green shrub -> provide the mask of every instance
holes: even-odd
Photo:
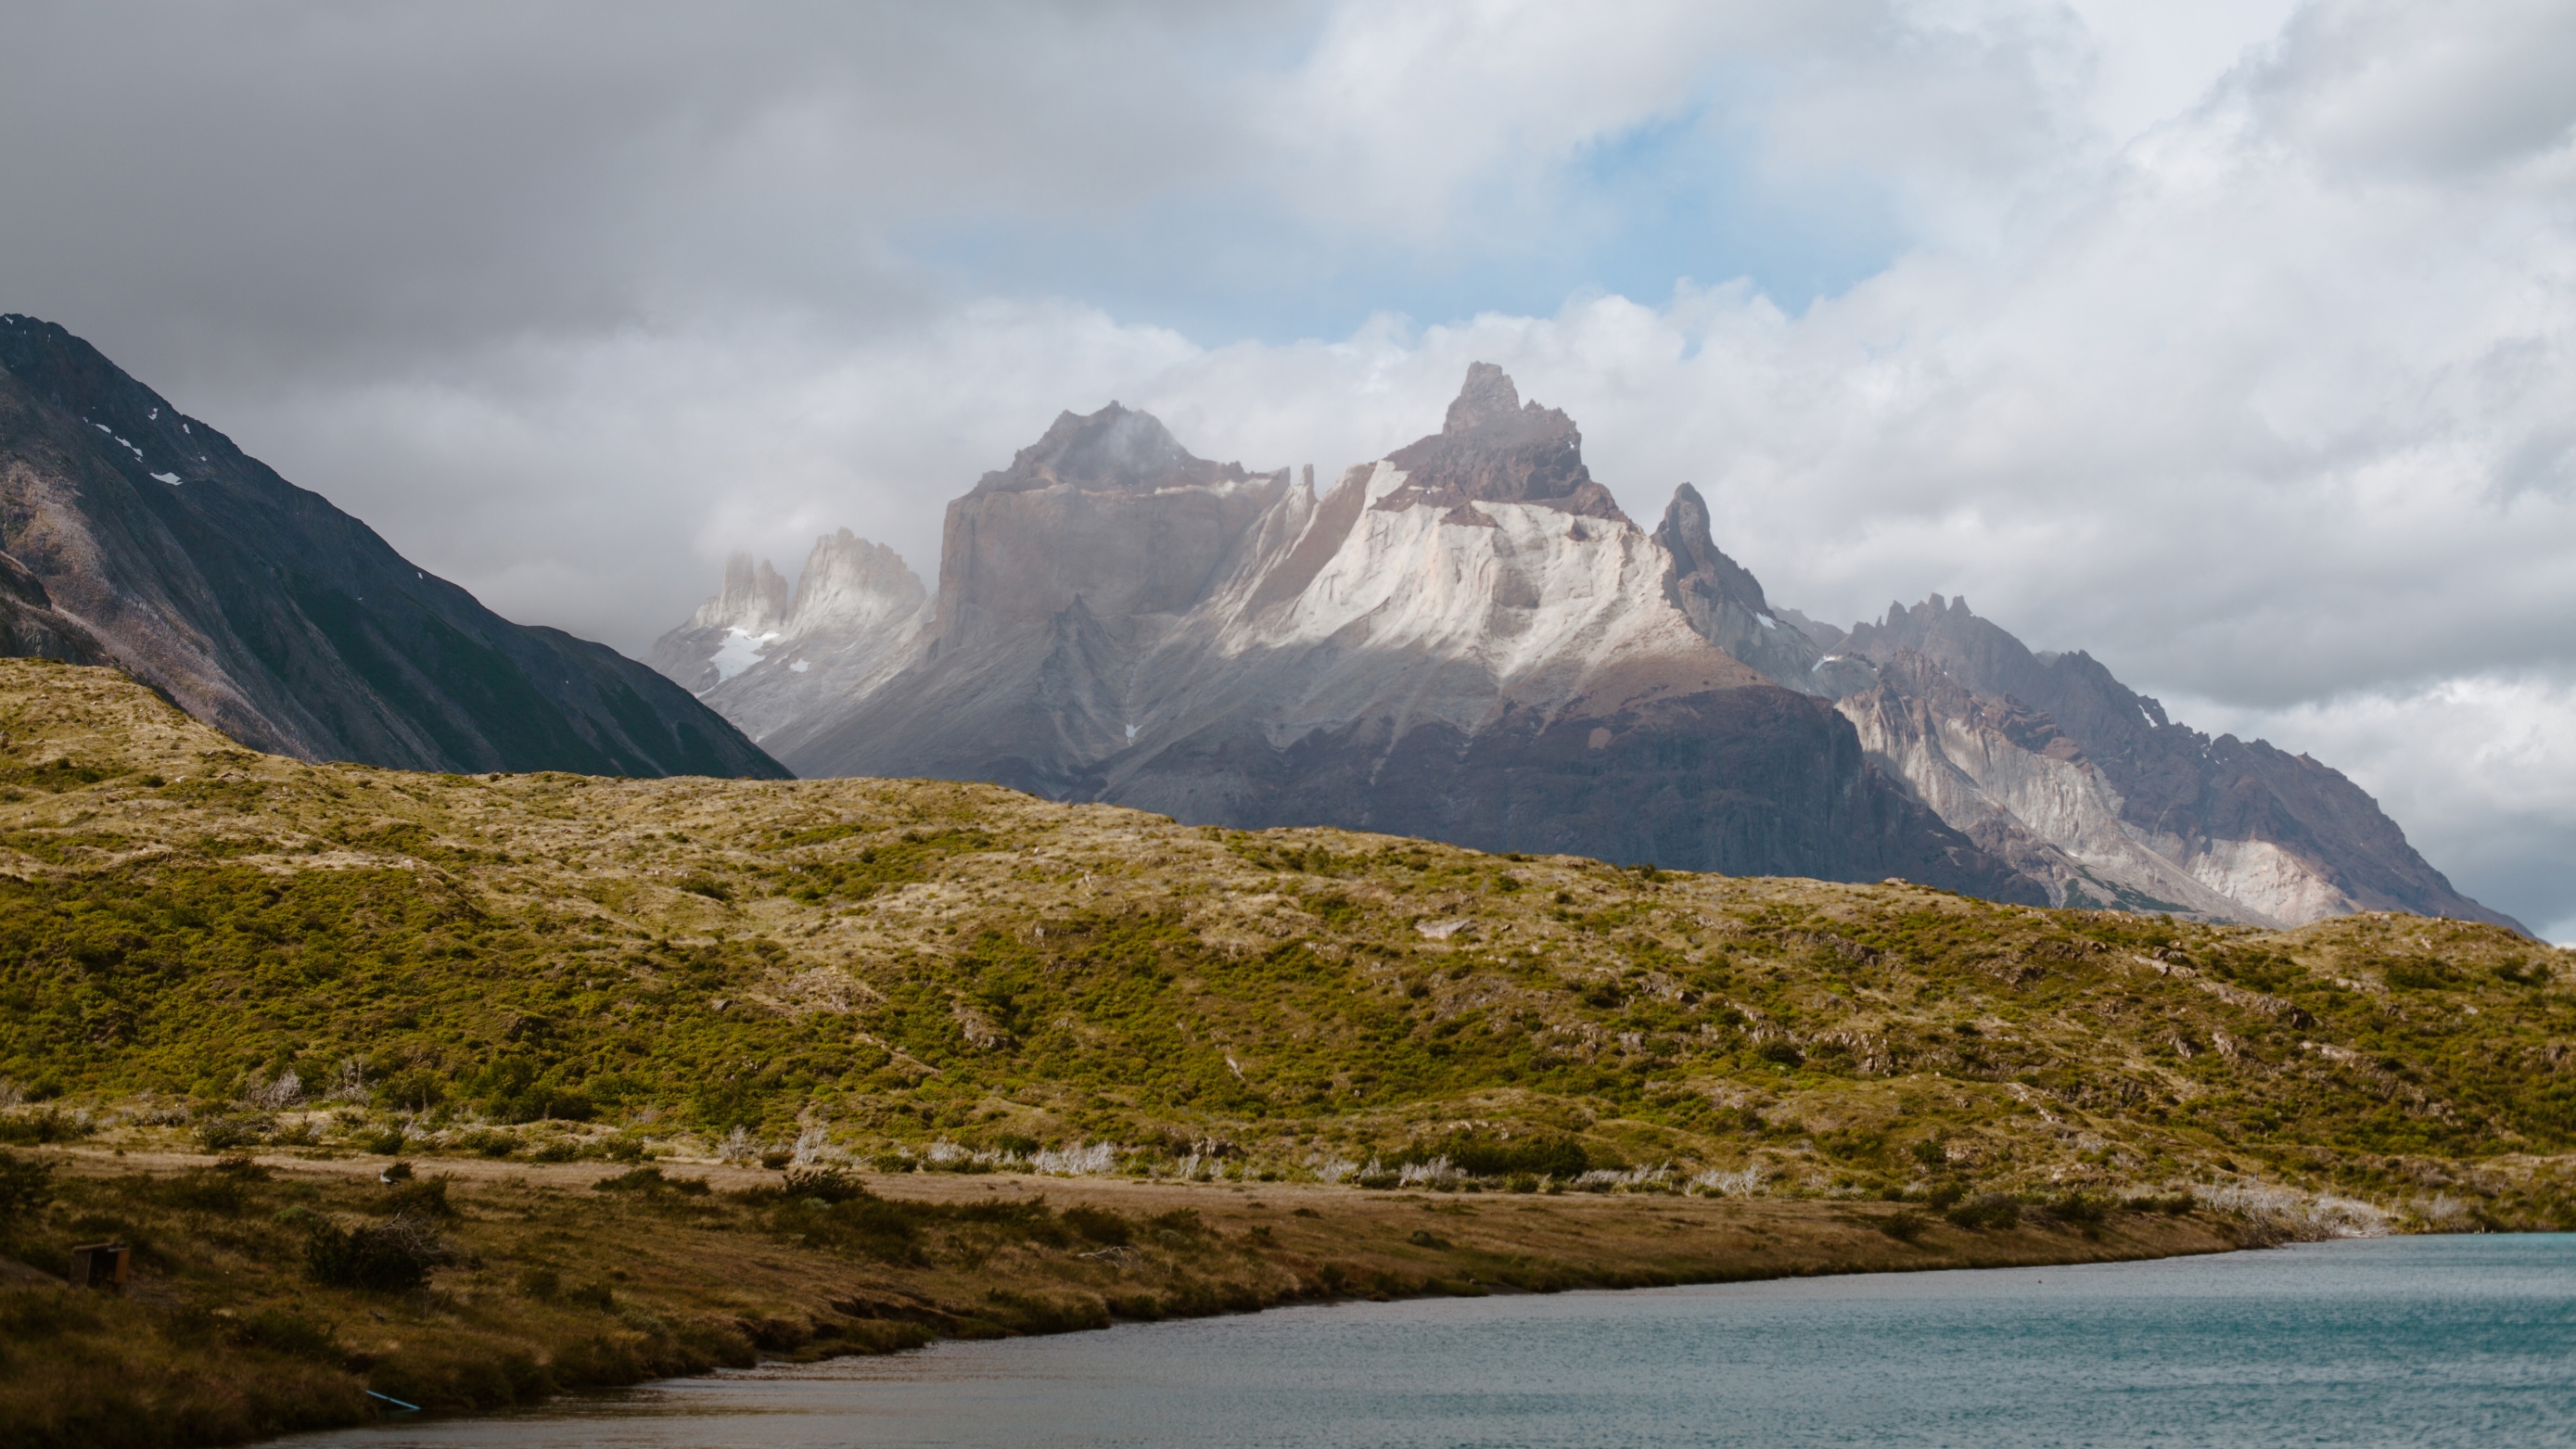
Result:
[[[0,1231],[12,1227],[40,1213],[53,1201],[54,1163],[0,1149]]]
[[[2046,1205],[2047,1215],[2061,1222],[2080,1227],[2098,1227],[2108,1216],[2108,1205],[2101,1201],[2078,1193],[2068,1193],[2051,1200]]]
[[[522,1147],[521,1139],[509,1133],[485,1129],[462,1134],[453,1141],[455,1146],[492,1158],[506,1158]]]
[[[325,1222],[309,1238],[305,1255],[309,1275],[318,1283],[375,1292],[401,1292],[421,1285],[432,1268],[450,1261],[453,1255],[425,1224],[411,1217],[398,1217],[385,1223],[346,1229]]]
[[[1121,1246],[1129,1243],[1133,1235],[1133,1225],[1129,1219],[1114,1210],[1098,1208],[1087,1205],[1078,1205],[1063,1211],[1060,1218],[1067,1228],[1089,1241],[1105,1246]]]
[[[444,1076],[426,1068],[413,1068],[394,1074],[378,1084],[373,1093],[374,1105],[387,1110],[426,1112],[448,1100],[448,1082]]]
[[[861,1181],[837,1166],[805,1166],[786,1170],[781,1192],[785,1197],[817,1199],[827,1204],[835,1204],[874,1197]]]
[[[2394,960],[2384,963],[2382,973],[2386,984],[2393,989],[2420,990],[2446,989],[2461,983],[2461,975],[2437,959],[2422,957]]]
[[[610,1192],[672,1192],[688,1196],[710,1195],[711,1188],[704,1179],[667,1179],[658,1167],[642,1166],[613,1177],[602,1179],[594,1185],[595,1190]]]
[[[0,1142],[24,1145],[43,1145],[72,1141],[94,1134],[95,1128],[74,1115],[65,1113],[56,1108],[48,1107],[38,1112],[0,1116]]]
[[[198,1123],[194,1134],[203,1149],[211,1153],[219,1153],[258,1143],[273,1125],[269,1119],[249,1114],[241,1114],[208,1118]]]
[[[1583,1147],[1571,1138],[1492,1139],[1457,1133],[1436,1147],[1411,1149],[1401,1160],[1412,1165],[1446,1157],[1459,1172],[1478,1178],[1507,1178],[1515,1175],[1577,1177],[1592,1165]]]
[[[2013,1228],[2019,1225],[2021,1214],[2020,1204],[2007,1194],[1988,1192],[1979,1195],[1948,1210],[1945,1215],[1947,1221],[1957,1227],[1976,1230],[2000,1230]]]
[[[1874,1226],[1883,1234],[1898,1241],[1910,1243],[1916,1240],[1928,1226],[1928,1220],[1921,1214],[1911,1209],[1902,1209],[1895,1213],[1875,1220]]]
[[[453,1177],[447,1173],[430,1179],[401,1181],[391,1186],[384,1200],[384,1208],[395,1215],[427,1219],[452,1219],[457,1213],[447,1196]]]

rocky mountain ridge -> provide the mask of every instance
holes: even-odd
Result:
[[[559,769],[598,774],[779,775],[780,767],[682,689],[602,645],[500,619],[462,589],[410,564],[361,522],[283,479],[200,420],[185,416],[65,329],[29,317],[0,315],[0,652],[117,665],[245,744],[278,753],[418,769],[465,771]]]
[[[1894,604],[1882,621],[1862,623],[1832,642],[1848,659],[1876,665],[1874,687],[1840,702],[1854,718],[1885,722],[1871,748],[1922,759],[1918,783],[1950,778],[1943,764],[1979,779],[1962,812],[2009,813],[2094,873],[2088,878],[2063,877],[2057,901],[2165,909],[2252,924],[2292,926],[2359,911],[2391,909],[2522,927],[2457,892],[2410,844],[2367,793],[2324,763],[2256,741],[2203,734],[2170,720],[2160,702],[2128,689],[2087,653],[2038,654],[1960,601],[1935,597],[1910,608]],[[1889,695],[1917,702],[1916,715],[1941,721],[1947,737],[1897,725]],[[2016,734],[1991,725],[2017,713],[2045,722],[2049,735]],[[2052,788],[2029,792],[2049,756]]]
[[[1651,534],[1634,523],[1582,461],[1580,432],[1564,413],[1522,400],[1502,369],[1476,363],[1437,432],[1348,472],[1331,488],[1195,458],[1152,417],[1120,407],[1058,418],[1045,437],[950,506],[937,593],[911,613],[879,608],[864,627],[867,673],[792,679],[776,642],[739,684],[706,694],[803,775],[875,774],[1003,781],[1054,799],[1103,800],[1229,826],[1332,824],[1416,834],[1489,849],[1558,850],[1732,872],[1913,879],[1992,896],[2278,926],[2385,908],[2514,924],[2457,893],[2352,782],[2312,759],[2179,727],[2085,654],[2037,656],[2000,628],[1941,598],[1842,631],[1771,603],[1754,574],[1716,547],[1706,500],[1684,483]],[[675,679],[712,654],[674,631]],[[744,559],[718,602],[757,582]]]
[[[895,551],[842,530],[817,538],[792,591],[768,561],[737,553],[726,560],[723,590],[697,609],[688,623],[661,637],[647,656],[647,662],[723,714],[755,741],[765,741],[812,709],[812,701],[862,693],[891,661],[907,658],[929,623],[927,590]]]
[[[949,507],[938,592],[908,659],[857,692],[810,694],[807,714],[760,737],[798,772],[993,780],[1055,799],[1107,800],[1209,824],[1340,824],[1509,850],[1559,850],[1739,873],[1911,879],[2035,902],[2041,893],[1945,825],[1865,761],[1851,727],[1814,694],[1785,689],[1707,640],[1669,594],[1719,576],[1702,509],[1665,525],[1702,536],[1687,570],[1620,510],[1582,464],[1579,435],[1562,413],[1522,403],[1500,369],[1478,367],[1439,431],[1317,490],[1312,479],[1196,459],[1151,418],[1120,407],[1060,417],[1041,441]],[[1740,604],[1737,591],[1707,585],[1712,618]]]

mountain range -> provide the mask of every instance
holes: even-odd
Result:
[[[1042,438],[948,506],[935,590],[888,550],[844,532],[818,541],[796,584],[746,556],[728,562],[723,588],[649,657],[801,776],[875,775],[993,781],[1057,800],[1107,801],[1219,826],[1339,825],[1509,852],[1559,852],[1733,874],[1908,880],[2009,902],[2152,911],[2278,928],[2379,908],[2520,926],[2458,893],[2351,780],[2306,756],[2180,726],[2085,653],[2035,654],[1998,625],[1941,596],[1844,630],[1770,603],[1758,578],[1716,546],[1705,499],[1684,483],[1651,531],[1630,518],[1582,460],[1580,431],[1565,413],[1523,400],[1501,368],[1476,363],[1436,431],[1317,489],[1312,469],[1257,471],[1195,457],[1153,416],[1119,406],[1059,416]]]
[[[1312,468],[1259,471],[1196,457],[1153,416],[1116,405],[1072,415],[949,505],[935,589],[891,550],[844,530],[819,540],[792,584],[765,561],[730,560],[721,590],[638,664],[601,645],[502,619],[316,494],[294,486],[56,325],[0,316],[0,653],[115,665],[244,743],[276,753],[434,771],[919,777],[995,781],[1057,801],[1104,801],[1226,826],[1338,825],[1508,852],[1565,853],[1733,874],[1907,880],[2004,901],[2141,910],[2275,927],[2383,908],[2519,926],[2458,893],[2352,781],[2311,757],[2178,724],[2085,653],[2036,653],[1962,602],[1938,596],[1841,629],[1771,603],[1757,577],[1716,545],[1705,500],[1684,483],[1649,530],[1588,470],[1574,421],[1520,395],[1499,367],[1476,363],[1438,430],[1318,488]]]
[[[460,588],[407,561],[360,521],[278,475],[202,421],[185,415],[63,328],[22,315],[0,316],[0,653],[115,665],[244,744],[273,753],[421,770],[781,777],[784,769],[689,692],[603,645],[501,619]]]

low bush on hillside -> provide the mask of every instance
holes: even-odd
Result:
[[[1953,1226],[1973,1230],[2000,1230],[2013,1228],[2021,1224],[2022,1205],[2008,1194],[1987,1191],[1947,1209],[1943,1217]]]
[[[344,1228],[330,1223],[317,1224],[307,1244],[305,1258],[309,1274],[316,1283],[380,1293],[399,1292],[419,1287],[431,1269],[452,1260],[451,1252],[421,1218],[405,1214],[381,1223]]]

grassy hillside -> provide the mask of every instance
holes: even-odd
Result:
[[[955,783],[423,776],[249,754],[108,671],[0,661],[0,1061],[18,1140],[92,1132],[102,1141],[440,1150],[522,1158],[780,1152],[879,1165],[1026,1166],[1042,1149],[1119,1172],[1339,1179],[1437,1162],[1492,1180],[1626,1173],[1732,1192],[1845,1195],[1956,1184],[2030,1193],[2248,1179],[2345,1194],[2404,1220],[2576,1225],[2562,1158],[2576,1137],[2576,958],[2494,928],[2405,917],[2348,918],[2278,935],[2131,915],[2003,907],[1917,888],[1677,875],[1570,858],[1514,858],[1328,829],[1236,833]]]
[[[455,1409],[779,1354],[890,1351],[939,1335],[1043,1331],[1303,1299],[2151,1256],[2346,1231],[2576,1226],[2576,957],[2486,926],[2369,916],[2277,935],[2131,915],[2004,908],[1915,887],[1698,877],[1568,858],[1503,857],[1330,829],[1235,833],[959,784],[422,776],[250,754],[109,671],[0,660],[0,1442],[196,1445],[368,1416],[363,1389]],[[138,1275],[124,1297],[66,1294],[55,1278],[76,1242],[130,1241]]]

